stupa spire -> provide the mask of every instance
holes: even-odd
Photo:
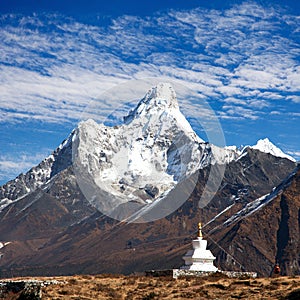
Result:
[[[198,224],[198,236],[199,238],[203,238],[202,229],[202,224],[200,221]]]

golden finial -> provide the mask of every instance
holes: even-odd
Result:
[[[202,224],[200,221],[198,224],[198,237],[202,237],[201,238],[203,237],[202,232]]]

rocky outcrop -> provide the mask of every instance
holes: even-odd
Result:
[[[12,281],[4,281],[0,282],[0,298],[8,300],[12,299],[23,300],[38,300],[42,299],[42,291],[41,289],[44,284],[42,281],[16,281],[10,280]]]
[[[9,300],[13,299],[20,300],[42,300],[42,288],[51,285],[56,284],[60,284],[64,283],[63,281],[51,280],[6,280],[4,281],[0,281],[0,299]]]

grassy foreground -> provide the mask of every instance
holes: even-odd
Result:
[[[147,300],[152,299],[236,299],[269,299],[292,300],[300,299],[300,276],[292,277],[263,278],[251,279],[231,279],[224,276],[211,276],[203,278],[196,277],[174,279],[167,277],[124,276],[120,275],[79,275],[77,276],[69,276],[45,278],[34,278],[40,280],[46,280],[53,279],[58,281],[58,284],[50,285],[42,288],[42,299],[50,299],[54,300],[63,299],[122,299],[126,300],[135,299]]]

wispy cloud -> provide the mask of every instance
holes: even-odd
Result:
[[[245,119],[257,120],[259,117],[254,110],[240,106],[234,105],[225,105],[223,106],[223,110],[224,111],[220,112],[220,117],[224,119]]]
[[[296,103],[300,103],[300,95],[295,95],[291,96],[289,96],[288,95],[287,100],[290,100]]]
[[[40,119],[49,122],[59,122],[80,119],[83,109],[93,100],[110,88],[131,78],[156,77],[176,79],[196,90],[208,100],[224,101],[232,106],[224,105],[220,113],[223,117],[256,118],[264,115],[259,113],[270,106],[271,101],[284,99],[298,103],[300,89],[299,68],[299,36],[295,34],[300,26],[299,18],[286,12],[280,8],[264,7],[254,2],[246,2],[223,11],[219,10],[196,9],[187,11],[172,11],[147,17],[143,19],[135,16],[124,16],[114,20],[110,26],[89,25],[58,15],[35,15],[29,16],[7,15],[1,18],[0,98],[1,110],[1,121],[8,122],[30,118]],[[105,102],[103,106],[103,115],[116,106],[116,102]],[[195,110],[188,110],[195,117]],[[188,100],[185,105],[189,107]]]
[[[300,161],[300,151],[287,151],[287,153],[293,157],[298,161]]]

